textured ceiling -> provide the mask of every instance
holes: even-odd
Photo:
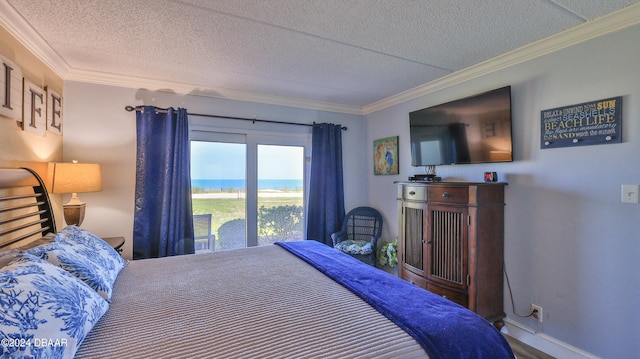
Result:
[[[613,12],[640,0],[481,0],[200,0],[3,0],[11,12],[0,15],[7,23],[21,23],[40,39],[31,41],[50,48],[41,50],[59,59],[66,71],[104,77],[109,75],[192,85],[194,91],[219,92],[223,89],[248,94],[297,99],[361,108],[526,45]]]

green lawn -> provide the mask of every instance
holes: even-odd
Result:
[[[192,200],[193,214],[212,214],[212,231],[218,237],[218,228],[224,223],[236,219],[245,219],[245,199],[226,199],[195,198]],[[293,205],[302,206],[302,198],[290,197],[259,197],[259,206],[271,207],[280,206],[289,206]]]

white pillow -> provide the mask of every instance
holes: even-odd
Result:
[[[0,270],[0,308],[2,315],[0,322],[0,332],[2,339],[1,353],[3,357],[72,358],[87,334],[108,309],[108,303],[93,290],[81,281],[59,268],[27,253],[18,254],[14,261]]]

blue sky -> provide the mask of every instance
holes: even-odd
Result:
[[[191,141],[191,179],[245,179],[246,145],[242,144]],[[260,145],[258,149],[259,162],[258,167],[258,176],[262,179],[302,179],[304,171],[303,147]]]

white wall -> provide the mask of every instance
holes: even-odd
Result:
[[[369,115],[367,141],[394,135],[400,135],[400,176],[370,176],[369,204],[384,211],[388,231],[396,235],[397,227],[394,180],[404,180],[416,173],[424,173],[424,169],[410,167],[408,112],[506,85],[512,85],[514,149],[515,161],[511,163],[449,166],[439,166],[436,171],[446,180],[481,181],[483,171],[498,171],[500,180],[509,182],[506,191],[505,262],[511,284],[517,314],[528,314],[530,302],[543,306],[544,322],[539,325],[531,319],[519,317],[513,314],[511,301],[505,286],[505,308],[508,318],[567,344],[604,358],[632,358],[640,354],[640,315],[637,306],[640,301],[640,248],[638,231],[640,205],[620,204],[621,184],[640,184],[640,53],[638,49],[640,27],[636,26],[440,91]],[[623,95],[623,143],[540,150],[540,110]]]
[[[364,157],[368,158],[363,150],[366,137],[363,116],[351,115],[213,98],[191,95],[179,95],[166,92],[157,92],[68,81],[65,85],[65,127],[63,141],[63,156],[65,161],[76,159],[81,162],[101,163],[102,167],[103,192],[80,194],[81,199],[87,203],[87,212],[82,227],[103,237],[114,236],[125,236],[124,256],[131,259],[135,184],[136,141],[135,113],[123,110],[128,105],[154,105],[160,107],[183,107],[192,113],[212,114],[303,123],[330,122],[347,126],[348,130],[343,132],[343,156],[345,176],[345,205],[347,209],[366,203],[368,191],[366,181]],[[270,128],[266,125],[199,117],[192,120],[202,123],[210,122],[225,126],[251,127],[258,129]],[[271,125],[287,132],[294,128],[281,125]]]

